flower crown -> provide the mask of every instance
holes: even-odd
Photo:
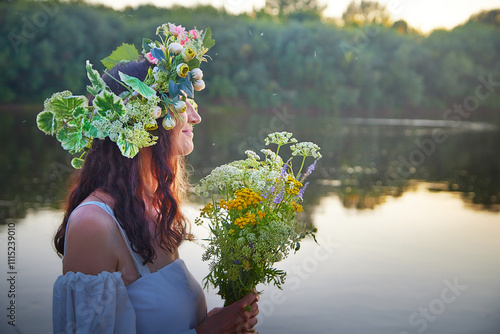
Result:
[[[74,168],[81,168],[84,162],[83,157],[90,147],[94,138],[104,139],[106,137],[115,142],[124,156],[131,158],[135,156],[141,148],[156,145],[159,118],[163,117],[162,126],[169,131],[182,119],[179,115],[187,110],[186,100],[197,110],[197,105],[194,101],[194,92],[204,89],[203,73],[200,68],[201,62],[206,61],[206,52],[215,44],[209,27],[204,31],[194,29],[187,32],[183,26],[167,23],[157,27],[156,33],[160,38],[160,42],[144,38],[142,54],[153,66],[149,68],[148,73],[144,81],[118,71],[120,79],[109,76],[127,89],[119,95],[114,94],[87,59],[86,66],[87,74],[91,84],[86,90],[95,97],[90,106],[87,98],[82,95],[75,96],[70,91],[56,92],[44,102],[44,110],[37,115],[37,127],[46,134],[53,135],[61,142],[63,148],[73,154],[82,153],[79,157],[73,159],[71,163]],[[140,56],[135,46],[124,43],[107,57],[101,61],[108,70],[120,63],[138,60]]]

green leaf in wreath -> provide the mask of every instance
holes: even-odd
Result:
[[[88,142],[87,138],[83,136],[83,134],[81,130],[80,131],[76,131],[69,133],[67,133],[66,141],[62,142],[62,147],[66,150],[71,150],[75,152],[77,152],[81,150],[87,146]]]
[[[156,96],[156,91],[142,82],[142,81],[135,77],[133,77],[119,71],[119,75],[121,80],[128,85],[134,90],[141,94],[144,98],[150,99],[155,96]]]
[[[49,111],[43,111],[37,115],[37,125],[40,130],[47,134],[51,135],[55,134],[55,133],[57,129],[57,122],[54,113]]]
[[[126,113],[125,106],[123,100],[113,93],[105,90],[104,90],[99,94],[97,95],[93,101],[93,105],[99,114],[106,117],[106,111],[110,111],[122,117]]]
[[[98,95],[99,93],[107,87],[106,83],[103,80],[99,74],[99,72],[93,69],[92,65],[87,59],[86,64],[87,76],[90,81],[92,85],[93,86],[87,86],[87,91],[94,96]]]
[[[89,137],[96,138],[98,138],[98,129],[89,122],[88,128],[85,124],[84,130],[84,134]]]
[[[138,146],[127,141],[124,137],[123,133],[120,133],[119,137],[116,143],[119,148],[121,152],[125,157],[132,158],[139,152],[139,148]]]
[[[201,63],[199,59],[195,57],[194,58],[190,60],[190,61],[186,63],[189,67],[190,71],[191,70],[195,68],[199,68]]]
[[[70,91],[63,91],[65,92],[57,93],[53,94],[51,98],[47,99],[44,104],[45,111],[52,111],[55,115],[56,118],[65,118],[72,117],[73,112],[75,108],[80,107],[84,107],[88,105],[88,99],[84,96],[72,96]]]
[[[161,60],[166,61],[166,59],[164,51],[159,48],[155,48],[151,50],[151,55],[155,58],[161,61]]]
[[[84,161],[83,159],[79,158],[73,158],[71,161],[71,165],[76,169],[81,169],[83,167]]]
[[[87,118],[83,118],[82,121],[81,127],[83,131],[84,135],[90,131],[93,126],[91,124],[90,120]],[[90,136],[93,137],[95,136]]]
[[[175,98],[179,93],[179,85],[175,83],[172,79],[171,79],[170,78],[168,87],[169,91],[168,90],[171,99]]]
[[[131,61],[139,59],[139,53],[135,46],[131,44],[124,43],[111,53],[111,55],[101,60],[103,64],[108,70],[112,68],[117,64],[123,61]]]
[[[84,107],[80,106],[76,108],[75,108],[73,112],[73,117],[78,118],[79,118],[86,115],[87,113],[87,109]]]
[[[181,78],[178,80],[179,84],[179,89],[185,92],[187,96],[188,97],[192,99],[194,98],[194,89],[192,83],[191,84],[190,77],[191,73],[189,73],[189,75],[185,78]]]
[[[203,40],[203,45],[206,49],[210,49],[215,43],[215,40],[212,39],[212,33],[210,27],[209,28],[208,26],[203,35],[202,42]]]
[[[58,141],[62,142],[66,142],[68,139],[68,134],[67,136],[68,131],[67,128],[61,128],[57,133],[56,137]]]

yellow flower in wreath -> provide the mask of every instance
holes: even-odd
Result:
[[[179,76],[183,78],[185,78],[189,72],[189,66],[187,64],[183,63],[182,63],[177,66],[176,71]]]

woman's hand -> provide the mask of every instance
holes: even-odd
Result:
[[[258,307],[257,302],[259,298],[257,294],[252,293],[244,297],[240,300],[230,305],[223,308],[216,308],[209,312],[206,321],[196,328],[197,334],[230,334],[253,333],[256,331],[252,328],[257,324]],[[248,312],[248,306],[250,306],[250,310]]]

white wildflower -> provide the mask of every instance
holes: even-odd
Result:
[[[201,180],[199,184],[195,188],[195,192],[200,195],[207,196],[208,192],[213,192],[219,190],[226,189],[230,191],[238,189],[241,185],[241,181],[240,181],[243,177],[243,172],[239,169],[233,166],[227,165],[223,165],[216,168],[207,176]]]
[[[260,156],[253,151],[251,150],[246,150],[245,153],[248,157],[249,159],[260,160]]]
[[[268,145],[272,143],[279,145],[283,145],[291,143],[297,143],[297,140],[294,138],[292,138],[293,134],[288,132],[276,132],[268,135],[268,136],[265,140],[266,145]]]
[[[319,153],[320,148],[319,146],[313,143],[309,142],[302,142],[291,146],[292,154],[293,156],[297,156],[297,155],[305,157],[311,156],[317,159],[319,159],[323,156]]]

